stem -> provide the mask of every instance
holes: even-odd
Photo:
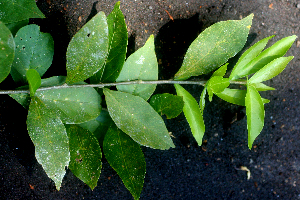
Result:
[[[42,91],[56,89],[74,88],[91,87],[96,88],[100,88],[112,86],[122,85],[141,84],[180,84],[199,85],[203,86],[205,85],[207,81],[183,81],[167,80],[147,81],[137,80],[135,81],[120,82],[114,83],[110,83],[90,84],[83,84],[69,85],[65,84],[57,86],[43,87],[42,87],[36,90],[38,91]],[[28,90],[0,90],[0,94],[11,94],[28,93],[29,95],[30,91]],[[246,84],[246,82],[244,81],[230,81],[231,84]]]

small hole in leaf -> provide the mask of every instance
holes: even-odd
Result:
[[[89,34],[88,32],[87,37],[90,37],[90,33]]]
[[[23,46],[22,48],[24,51],[25,47],[25,46]]]

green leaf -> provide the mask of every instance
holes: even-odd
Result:
[[[190,93],[186,91],[183,87],[177,84],[174,84],[176,91],[178,96],[182,96],[183,98],[184,104],[183,111],[191,129],[193,135],[199,146],[203,145],[202,144],[202,139],[205,131],[205,127],[204,123],[203,116],[201,113],[199,106],[196,101]]]
[[[95,16],[86,24],[79,30],[71,40],[67,49],[67,76],[66,83],[71,84],[83,81],[92,76],[97,72],[102,69],[108,54],[108,41],[109,43],[108,34],[108,27],[105,14],[102,12],[100,12]]]
[[[104,91],[106,101],[109,113],[111,117],[117,126],[119,128],[131,137],[135,141],[140,144],[146,146],[156,149],[162,149],[160,150],[168,149],[171,147],[175,147],[168,133],[168,131],[161,116],[143,99],[140,97],[132,95],[131,94],[118,91],[113,91],[105,88]]]
[[[207,91],[207,86],[205,86],[200,96],[200,97],[199,105],[201,114],[203,117],[203,114],[205,106],[205,98]]]
[[[253,86],[249,85],[247,87],[247,92],[245,100],[246,110],[247,119],[248,139],[248,143],[249,149],[251,149],[254,141],[257,136],[259,135],[263,128],[264,124],[264,107],[261,96],[258,92]]]
[[[234,78],[231,74],[231,79],[235,79],[243,77],[251,74],[256,72],[275,59],[284,56],[285,54],[292,45],[297,37],[298,36],[294,35],[282,39],[274,44],[272,46],[265,50],[261,53],[254,59],[242,68],[240,69],[236,72]]]
[[[157,94],[151,97],[149,104],[161,115],[165,114],[167,117],[167,119],[169,119],[177,117],[182,111],[184,105],[183,98],[178,96],[166,93],[162,94]]]
[[[94,88],[86,88],[82,87],[80,88],[69,88],[57,89],[41,91],[36,92],[36,96],[40,98],[44,102],[47,107],[56,112],[56,114],[62,119],[63,123],[72,124],[82,123],[96,118],[100,114],[101,110],[101,97]]]
[[[5,26],[3,22],[0,21],[0,82],[2,82],[9,74],[11,70],[11,66],[14,59],[15,51],[15,43],[12,35],[9,29]]]
[[[251,85],[255,87],[257,91],[262,91],[275,90],[275,88],[268,86],[262,83],[251,83]]]
[[[64,126],[62,122],[58,116],[53,112],[47,108],[39,98],[33,97],[30,105],[28,114],[27,119],[27,126],[28,132],[35,147],[35,155],[37,160],[42,166],[49,178],[51,178],[55,183],[57,190],[59,190],[65,173],[65,167],[68,166],[70,160],[69,145],[69,140]]]
[[[109,128],[109,130],[105,136],[103,148],[104,153],[107,160],[112,167],[118,174],[126,187],[131,193],[135,200],[139,199],[143,186],[145,174],[146,174],[146,165],[143,153],[139,145],[127,135],[119,129],[114,125]]]
[[[207,89],[209,96],[209,100],[212,101],[213,94],[219,93],[221,92],[230,85],[229,79],[228,78],[224,78],[220,76],[212,76],[214,77],[210,78],[207,84]]]
[[[241,50],[245,44],[252,23],[253,13],[247,17],[241,20],[233,20],[223,21],[215,24],[204,30],[193,42],[190,46],[184,58],[183,64],[179,71],[175,75],[175,80],[183,80],[187,79],[192,76],[197,76],[202,74],[206,74],[216,69],[223,64]]]
[[[6,24],[7,28],[9,28],[9,29],[11,32],[13,36],[15,36],[19,29],[27,25],[28,25],[29,21],[29,19],[24,19],[26,20],[10,23]]]
[[[109,47],[108,48],[108,56],[104,67],[93,76],[91,78],[92,83],[109,83],[115,82],[119,75],[124,64],[126,56],[128,36],[127,29],[123,13],[120,9],[120,1],[115,4],[114,10],[109,14],[107,18],[108,30]]]
[[[245,102],[246,92],[247,94],[246,90],[242,90],[236,89],[225,88],[222,92],[218,93],[216,93],[217,96],[222,99],[230,103],[242,106],[245,106]]]
[[[36,5],[36,4],[35,0],[2,0],[0,4],[0,21],[2,21],[5,23],[9,23],[16,22],[31,18],[45,18],[44,14],[40,11]]]
[[[273,35],[259,41],[256,43],[243,53],[234,67],[229,78],[231,80],[239,78],[240,77],[236,74],[239,74],[240,70],[242,70],[245,66],[246,65],[252,61],[257,55],[261,53],[261,52],[265,47],[269,40],[275,36]]]
[[[227,68],[227,67],[229,63],[226,63],[213,73],[212,77],[217,76],[221,76],[222,77],[226,74]]]
[[[89,131],[77,125],[66,125],[66,130],[68,134],[69,139],[70,153],[71,158],[70,162],[69,167],[73,174],[89,186],[93,190],[97,185],[98,180],[100,176],[101,171],[102,163],[101,164],[102,154],[101,149],[97,140],[93,134]]]
[[[257,83],[259,83],[270,79],[276,76],[283,71],[289,62],[295,57],[291,56],[288,56],[290,57],[282,57],[275,59],[269,63],[257,72],[248,80],[248,84]]]
[[[31,97],[33,97],[37,89],[40,87],[41,83],[41,77],[40,77],[38,72],[34,69],[29,69],[26,73],[26,78],[29,84],[30,94]]]
[[[121,82],[133,80],[158,80],[158,65],[156,56],[155,52],[154,41],[154,37],[155,36],[151,35],[143,47],[138,50],[134,53],[127,59],[119,76],[117,79],[117,82]],[[152,95],[156,88],[156,84],[134,84],[132,85],[118,85],[117,88],[120,91],[127,92],[137,96],[139,96],[146,100]]]
[[[16,52],[12,68],[11,74],[15,82],[21,82],[26,83],[26,71],[29,69],[34,69],[40,74],[41,78],[48,69],[52,63],[54,52],[54,43],[52,38],[49,33],[44,33],[40,32],[39,26],[32,24],[33,25],[28,25],[20,29],[17,33],[15,37],[16,48]]]

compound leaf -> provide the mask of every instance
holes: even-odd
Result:
[[[134,53],[127,59],[119,76],[116,81],[119,82],[134,80],[158,80],[158,65],[154,45],[154,37],[155,36],[151,35],[143,47],[138,50]],[[156,84],[134,84],[132,85],[118,85],[117,88],[120,91],[127,92],[137,96],[139,96],[146,100],[152,95],[156,87]]]
[[[143,186],[146,169],[146,165],[143,153],[139,145],[127,135],[119,129],[114,125],[109,128],[106,134],[103,145],[103,149],[105,157],[114,170],[118,173],[127,189],[128,189],[134,198],[135,199],[139,199]]]
[[[31,18],[45,18],[44,14],[40,11],[36,5],[36,4],[35,0],[17,0],[19,1],[13,0],[2,0],[0,4],[0,21],[1,21],[5,23],[9,23],[16,22]]]
[[[283,71],[289,62],[295,57],[291,56],[288,56],[290,57],[282,57],[275,59],[266,65],[258,71],[248,80],[248,84],[255,83],[259,83],[270,79],[276,76]]]
[[[66,125],[66,130],[68,134],[69,139],[70,153],[71,158],[70,162],[69,167],[73,174],[89,186],[93,190],[97,185],[98,180],[100,176],[102,164],[101,162],[102,154],[100,146],[98,141],[94,135],[90,131],[83,128],[78,125]]]
[[[109,41],[108,36],[108,27],[105,14],[102,12],[100,12],[95,16],[86,24],[79,30],[71,40],[67,49],[67,76],[66,83],[73,84],[78,82],[83,81],[92,76],[97,72],[102,69],[108,54],[108,45]]]
[[[69,140],[64,126],[61,120],[56,114],[46,107],[44,103],[37,97],[33,97],[30,104],[27,119],[27,126],[28,132],[35,147],[35,156],[37,160],[42,166],[49,178],[51,178],[55,183],[57,190],[59,190],[65,173],[65,166],[69,165],[70,158],[69,147]]]
[[[30,94],[31,97],[34,96],[35,93],[38,88],[40,87],[41,83],[41,78],[38,72],[34,69],[30,69],[28,70],[27,70],[26,74],[26,78],[29,84]]]
[[[13,62],[15,53],[15,43],[12,35],[10,31],[5,25],[4,23],[0,21],[0,82],[2,82],[9,74],[11,70],[11,66]]]
[[[227,60],[235,55],[242,49],[247,39],[248,34],[252,23],[253,13],[247,17],[241,20],[230,20],[216,23],[203,31],[192,43],[189,48],[184,58],[183,63],[179,71],[175,75],[175,80],[183,80],[187,79],[192,76],[197,76],[202,74],[206,74],[216,69],[227,61]]]
[[[104,91],[106,101],[109,113],[111,117],[117,126],[119,128],[124,132],[130,136],[133,140],[142,145],[150,147],[156,149],[168,149],[171,147],[175,147],[168,133],[168,131],[161,116],[143,99],[140,97],[132,95],[131,94],[118,91],[113,91],[105,88]]]
[[[29,69],[35,69],[39,74],[42,77],[52,63],[54,52],[54,43],[52,38],[49,33],[44,33],[40,32],[39,26],[32,24],[33,25],[28,25],[20,29],[15,36],[16,50],[14,61],[12,67],[11,75],[15,82],[21,82],[26,83],[26,71]]]
[[[174,84],[176,91],[178,96],[182,96],[183,98],[184,104],[183,111],[191,129],[193,135],[199,146],[203,145],[202,144],[202,139],[205,131],[205,127],[204,123],[203,116],[201,113],[199,106],[196,101],[190,93],[186,91],[183,87],[177,84]]]
[[[127,29],[124,16],[120,8],[120,2],[117,2],[112,12],[107,16],[109,46],[108,49],[108,56],[104,67],[93,76],[91,78],[91,83],[98,83],[115,82],[119,75],[124,64],[126,56],[128,37]]]
[[[182,112],[184,104],[183,99],[183,98],[178,96],[166,93],[162,94],[157,94],[151,97],[149,104],[161,115],[165,114],[167,117],[167,119],[175,118],[176,117]]]
[[[264,124],[264,107],[262,99],[260,95],[256,89],[253,86],[249,85],[247,87],[247,92],[245,100],[246,110],[247,119],[248,139],[248,145],[249,149],[251,149],[254,141],[257,136],[259,135],[263,128]]]

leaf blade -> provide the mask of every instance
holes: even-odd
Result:
[[[34,69],[30,69],[28,70],[27,70],[26,74],[26,78],[29,84],[30,94],[30,95],[32,98],[35,94],[36,90],[40,87],[41,83],[41,78],[38,72]]]

